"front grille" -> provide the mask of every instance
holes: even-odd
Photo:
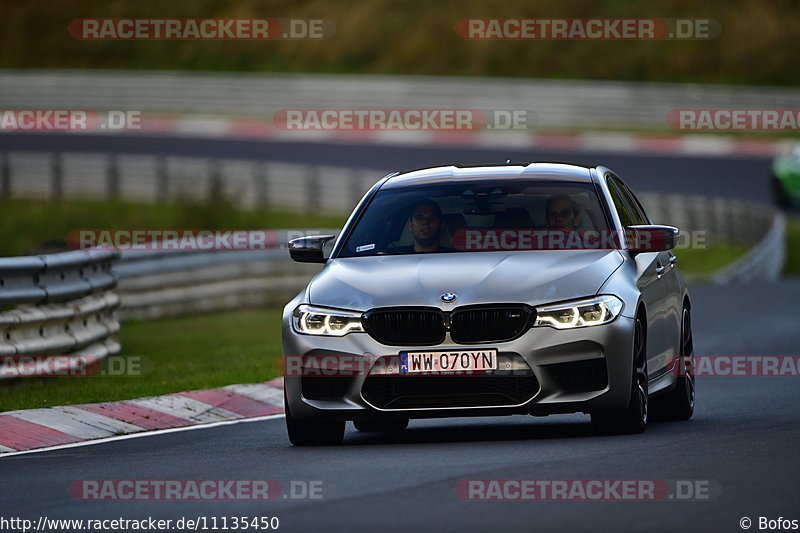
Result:
[[[365,400],[376,407],[383,409],[395,409],[467,407],[515,405],[523,403],[532,398],[539,390],[539,383],[533,374],[522,376],[370,376],[365,380],[362,390],[362,395]]]
[[[606,389],[608,382],[606,360],[603,358],[589,360],[552,364],[545,367],[551,374],[560,388],[568,392],[586,392]]]
[[[525,306],[491,306],[489,307],[481,307],[457,309],[451,314],[451,336],[454,342],[465,344],[474,343],[501,342],[512,340],[520,335],[527,329],[532,312]]]
[[[443,342],[445,335],[444,315],[437,310],[415,309],[407,309],[387,310],[377,310],[366,313],[366,323],[369,333],[382,344],[402,346],[411,345],[434,345]]]
[[[528,329],[533,312],[525,305],[486,305],[457,308],[450,315],[451,336],[454,342],[462,344],[470,344],[508,341],[517,338]],[[382,344],[398,346],[419,346],[440,344],[444,341],[446,329],[445,322],[446,314],[437,309],[425,308],[404,308],[388,309],[384,308],[366,312],[365,317],[367,331]]]
[[[301,381],[302,394],[306,399],[315,400],[330,400],[342,398],[347,392],[352,382],[352,377],[330,376],[302,376]]]

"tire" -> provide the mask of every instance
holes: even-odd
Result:
[[[682,315],[680,356],[682,356],[679,363],[682,370],[673,389],[655,398],[653,402],[653,412],[660,420],[675,421],[682,421],[689,420],[693,415],[695,403],[695,381],[693,372],[694,364],[693,343],[690,312],[689,308],[684,308]]]
[[[354,420],[353,424],[356,429],[361,432],[399,431],[406,429],[409,423],[409,419],[405,418],[400,419],[392,418],[393,419],[370,420]]]
[[[627,408],[615,411],[595,412],[591,414],[591,421],[597,432],[601,434],[636,434],[644,432],[647,426],[649,406],[647,373],[646,340],[645,332],[641,319],[636,318],[633,348],[633,358],[630,399]]]
[[[298,420],[291,415],[288,402],[286,400],[286,394],[284,390],[285,420],[289,439],[294,446],[334,446],[342,443],[344,434],[345,425],[345,421],[325,420],[320,419]]]

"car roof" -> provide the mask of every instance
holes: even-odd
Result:
[[[413,170],[389,176],[381,189],[391,189],[433,184],[444,184],[453,182],[525,179],[540,179],[591,183],[592,179],[591,168],[567,163],[541,162],[531,163],[512,163],[496,165],[456,165],[433,167]]]

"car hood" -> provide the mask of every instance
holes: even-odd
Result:
[[[309,285],[309,304],[364,311],[376,307],[399,306],[432,306],[447,309],[462,305],[507,302],[521,302],[533,305],[594,295],[606,280],[622,263],[621,254],[615,250],[554,250],[523,252],[474,252],[344,258],[331,260]],[[453,303],[445,304],[440,299],[441,294],[450,292],[457,294],[457,299]]]

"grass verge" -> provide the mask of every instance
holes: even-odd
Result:
[[[83,377],[35,378],[20,379],[9,385],[0,385],[0,411],[36,408],[60,405],[121,400],[188,390],[212,388],[237,383],[261,382],[276,377],[279,372],[280,353],[281,308],[265,309],[170,319],[150,322],[127,322],[123,324],[120,339],[123,349],[122,355],[131,360],[141,362],[142,376],[111,375]],[[113,365],[115,369],[133,367]]]
[[[800,218],[787,219],[786,232],[786,257],[784,267],[783,274],[789,276],[795,276],[800,275]]]
[[[690,276],[701,277],[707,276],[738,259],[748,251],[748,247],[729,244],[719,244],[706,249],[688,249],[676,250],[675,254],[678,258],[678,266],[681,272]]]
[[[230,229],[324,228],[341,227],[346,219],[342,216],[326,216],[266,211],[243,211],[222,202],[213,205],[182,203],[152,204],[118,201],[72,200],[59,202],[38,200],[4,199],[0,201],[0,256],[25,255],[44,244],[64,246],[68,231],[79,229]]]

